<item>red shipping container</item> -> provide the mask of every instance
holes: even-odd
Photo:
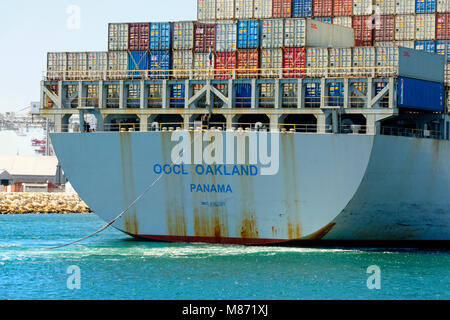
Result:
[[[239,49],[237,52],[237,70],[238,68],[237,74],[238,78],[258,78],[260,56],[259,55],[259,49]]]
[[[292,17],[292,0],[273,0],[273,18],[288,18]]]
[[[215,59],[215,79],[223,80],[228,79],[232,79],[237,66],[236,52],[217,52]]]
[[[333,15],[336,16],[351,16],[353,12],[353,0],[334,0],[333,11]]]
[[[393,15],[383,15],[376,19],[375,23],[374,36],[374,40],[377,41],[395,41],[395,19]]]
[[[313,3],[313,16],[324,17],[332,16],[333,12],[333,0],[314,0]]]
[[[443,40],[445,40],[450,39],[450,14],[448,13],[444,13],[442,14],[437,14],[436,19],[436,39]]]
[[[210,24],[196,23],[194,26],[194,51],[197,53],[206,53],[215,51],[216,33],[216,24]]]
[[[373,29],[372,16],[354,16],[352,22],[353,28],[355,31],[355,46],[373,46]]]
[[[150,24],[146,23],[133,23],[129,25],[129,51],[147,51],[149,48],[149,36]]]
[[[284,48],[283,51],[283,76],[286,78],[299,78],[301,74],[305,74],[306,62],[306,52],[305,48]]]

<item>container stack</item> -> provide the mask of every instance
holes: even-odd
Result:
[[[117,79],[125,77],[137,78],[148,77],[154,78],[197,79],[208,77],[219,79],[269,77],[320,77],[325,75],[320,70],[333,67],[345,69],[352,65],[360,75],[365,75],[365,67],[394,65],[397,51],[393,48],[400,46],[442,54],[450,64],[450,0],[197,0],[197,21],[146,23],[110,23],[109,29],[108,52],[70,53],[49,53],[48,60],[49,79],[60,79],[63,73],[67,79],[78,80],[87,77],[95,77],[108,70],[108,76]],[[354,29],[354,43],[345,46],[345,40],[326,43],[308,43],[308,34],[311,20],[323,22]],[[446,66],[446,85],[450,87],[450,65]],[[334,76],[348,76],[339,73]],[[184,95],[181,87],[179,94]],[[370,75],[369,68],[366,73]]]

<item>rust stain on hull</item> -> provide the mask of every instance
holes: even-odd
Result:
[[[138,235],[139,233],[139,229],[136,215],[134,212],[134,214],[125,218],[125,232],[132,235]]]
[[[135,180],[133,164],[133,154],[131,136],[129,132],[124,132],[119,134],[120,142],[120,147],[122,167],[122,187],[124,188],[123,197],[123,207],[126,208],[137,198],[134,186],[135,186]],[[138,225],[137,218],[136,206],[132,206],[129,210],[125,216],[124,221],[125,228],[125,232],[132,235],[139,235],[139,229]]]
[[[165,191],[165,208],[166,214],[167,232],[169,236],[186,237],[188,232],[187,221],[184,203],[184,183],[179,176],[165,175],[163,179]],[[163,165],[172,163],[171,154],[172,147],[171,142],[171,133],[161,133],[161,152],[163,160]]]
[[[252,216],[248,217],[250,218],[242,220],[241,232],[240,234],[243,239],[255,239],[259,238],[259,234],[256,219]]]
[[[306,240],[322,240],[336,225],[336,223],[331,223],[319,230],[313,234],[307,237]]]
[[[302,231],[300,201],[301,195],[297,181],[297,164],[295,157],[296,153],[294,139],[294,135],[290,134],[281,134],[280,137],[282,149],[282,155],[283,159],[282,166],[284,180],[285,190],[285,206],[287,221],[287,236],[289,240],[299,240],[302,236]]]
[[[301,232],[301,226],[298,224],[296,224],[288,223],[288,237],[290,240],[294,240],[299,239],[302,237]]]

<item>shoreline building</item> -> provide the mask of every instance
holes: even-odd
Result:
[[[59,192],[64,190],[64,185],[67,181],[56,157],[30,156],[5,156],[0,155],[0,192]]]

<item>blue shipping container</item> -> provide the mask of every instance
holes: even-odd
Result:
[[[436,53],[443,55],[446,57],[446,62],[449,63],[450,61],[450,40],[437,40],[436,43]]]
[[[170,107],[177,108],[184,108],[185,100],[185,89],[184,85],[178,84],[180,85],[173,85],[172,88],[170,98]]]
[[[171,52],[169,51],[150,51],[149,54],[149,71],[150,69],[149,76],[152,77],[168,77],[169,75],[169,71],[171,68]]]
[[[139,70],[148,70],[149,66],[149,57],[148,52],[144,51],[133,51],[129,53],[128,69],[130,70],[130,75],[138,78],[144,76],[144,72],[139,72]]]
[[[171,44],[172,44],[171,40],[172,34],[171,27],[171,23],[151,23],[150,26],[150,39],[149,46],[150,50],[167,50],[171,49]]]
[[[430,111],[443,112],[445,105],[445,90],[444,85],[440,83],[401,77],[398,80],[398,106],[400,107],[423,110]]]
[[[436,52],[436,42],[431,40],[422,40],[420,41],[416,41],[415,44],[415,49],[429,52],[434,53]]]
[[[334,82],[330,84],[329,89],[329,105],[332,106],[343,106],[344,104],[344,83],[342,83]]]
[[[311,17],[313,13],[313,0],[293,0],[292,8],[293,16],[294,17],[296,18],[301,17]]]
[[[321,84],[319,83],[308,83],[306,84],[305,93],[305,107],[310,108],[320,108],[321,100]]]
[[[317,20],[325,23],[329,23],[332,24],[332,17],[317,17],[313,18],[313,20]]]
[[[258,48],[260,44],[260,22],[256,20],[242,20],[238,22],[238,32],[237,47],[242,49],[247,48]]]
[[[436,12],[436,0],[416,0],[416,13],[432,13]]]
[[[238,84],[236,87],[236,107],[245,108],[250,108],[251,106],[251,84]]]

